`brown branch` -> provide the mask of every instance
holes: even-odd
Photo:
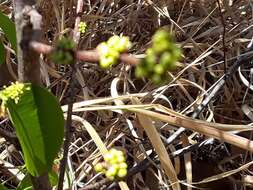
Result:
[[[84,51],[80,51],[76,52],[76,58],[82,61],[93,62],[98,62],[99,60],[99,56],[97,51],[95,50],[88,50],[90,51],[82,50]]]
[[[18,69],[18,76],[20,81],[25,82],[29,81],[37,84],[41,84],[39,59],[39,54],[29,47],[29,43],[34,40],[40,41],[42,35],[41,28],[41,24],[42,18],[40,14],[31,6],[35,4],[35,2],[31,0],[14,0],[15,15],[15,19],[17,38],[17,47]]]
[[[48,54],[52,52],[54,48],[52,46],[41,43],[36,41],[32,41],[31,43],[30,41],[30,46],[33,50],[37,52],[37,53]]]
[[[97,51],[95,50],[83,50],[81,51],[77,51],[76,54],[76,59],[81,61],[92,62],[98,62],[99,60],[99,55]],[[50,54],[54,49],[53,47],[39,42],[34,41],[30,43],[30,47],[35,51],[39,53],[46,54]],[[124,62],[124,63],[132,65],[136,65],[139,64],[139,59],[137,58],[133,55],[125,53],[123,53],[120,57],[120,61]]]
[[[124,53],[126,54],[123,54],[120,56],[120,60],[125,63],[132,65],[136,65],[140,63],[140,60],[135,57],[133,56],[135,55],[128,54]]]
[[[40,70],[39,53],[33,50],[30,45],[30,41],[40,41],[42,36],[41,25],[42,17],[37,11],[34,7],[36,3],[35,0],[13,0],[14,9],[15,13],[15,20],[17,40],[17,48],[18,70],[18,77],[19,81],[26,82],[31,82],[36,84],[41,85],[42,83],[40,76]],[[47,171],[45,174],[40,176],[31,176],[32,183],[33,185],[33,189],[38,190],[51,190],[51,185],[50,185]]]

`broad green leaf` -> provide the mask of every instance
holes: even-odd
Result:
[[[63,113],[59,104],[55,96],[52,95],[47,89],[31,84],[26,83],[24,87],[30,87],[30,90],[24,90],[23,94],[19,98],[18,104],[11,99],[7,101],[7,106],[11,120],[16,130],[17,136],[20,142],[23,153],[26,166],[29,173],[34,176],[39,176],[51,170],[55,157],[56,157],[61,145],[62,145],[64,132],[64,120]]]
[[[4,63],[5,63],[5,49],[3,44],[1,40],[0,43],[0,65]]]
[[[5,187],[5,186],[0,183],[0,190],[7,190],[9,189]]]
[[[16,35],[16,31],[14,22],[13,22],[8,18],[9,17],[0,12],[0,29],[1,27],[5,35],[11,44],[13,49],[16,51],[17,44]]]

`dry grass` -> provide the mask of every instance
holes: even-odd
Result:
[[[114,34],[123,34],[129,36],[134,45],[130,52],[134,54],[142,54],[149,45],[152,34],[160,27],[165,27],[174,32],[177,43],[181,45],[184,53],[180,68],[175,72],[171,73],[171,77],[177,79],[162,86],[156,86],[146,80],[136,79],[133,74],[134,68],[124,64],[120,63],[109,71],[104,71],[95,64],[85,62],[79,63],[79,67],[76,77],[77,102],[84,102],[84,106],[131,105],[135,96],[143,104],[157,103],[167,107],[181,114],[190,116],[199,103],[200,104],[208,90],[224,73],[235,61],[237,56],[244,52],[252,37],[253,5],[250,0],[227,0],[221,1],[221,14],[216,0],[168,1],[135,0],[89,0],[84,2],[84,11],[80,19],[88,23],[88,31],[82,36],[78,45],[80,49],[93,49],[102,41],[107,39]],[[96,111],[76,111],[74,119],[75,132],[70,149],[67,173],[71,183],[70,189],[84,189],[88,185],[96,184],[104,179],[103,175],[96,174],[91,167],[103,158],[99,151],[105,144],[107,148],[119,146],[126,150],[129,169],[149,157],[150,152],[154,147],[161,160],[161,154],[151,138],[149,132],[145,133],[142,126],[145,122],[150,127],[156,127],[163,141],[176,131],[176,128],[161,121],[152,122],[150,118],[146,119],[123,109],[117,109],[113,108]],[[176,173],[181,181],[181,188],[200,187],[201,181],[206,177],[219,174],[210,180],[218,179],[232,175],[227,180],[221,182],[218,189],[228,189],[228,186],[224,187],[224,183],[235,184],[244,188],[245,176],[250,176],[252,171],[242,166],[248,162],[252,156],[252,154],[227,144],[216,142],[192,151],[192,157],[188,154],[182,155],[178,158],[173,158],[174,168],[171,174]],[[210,122],[228,124],[248,124],[252,122],[250,114],[253,108],[252,93],[241,81],[237,72],[231,79],[227,80],[224,88],[218,92],[217,98],[213,99],[198,119]],[[64,34],[71,35],[75,20],[75,0],[61,1],[57,0],[53,1],[41,0],[38,6],[43,16],[45,43],[53,44],[58,37]],[[151,160],[152,165],[143,172],[129,176],[127,182],[130,189],[159,189],[171,189],[169,166],[165,167],[162,159],[162,168],[152,155]],[[13,149],[11,144],[0,137],[0,164],[1,181],[14,187],[23,176],[11,168],[17,169],[22,163],[20,154]],[[69,84],[68,77],[64,77],[69,67],[54,65],[47,57],[43,57],[42,62],[45,66],[43,73],[43,79],[65,106],[68,95],[67,90]],[[199,142],[205,138],[199,133],[188,131],[183,137],[176,140],[167,148],[168,154],[163,153],[166,159],[170,159],[167,155],[186,146]],[[85,128],[84,122],[95,129],[104,144],[100,146],[95,144],[97,138],[92,135],[93,141]],[[247,80],[251,81],[250,68],[242,68],[242,72]],[[0,5],[0,10],[12,7],[10,1],[3,1]],[[222,16],[225,20],[225,50],[222,37],[224,28]],[[214,184],[207,183],[206,188],[217,189]],[[251,132],[244,132],[244,136],[251,137]],[[2,123],[3,127],[10,129],[8,123]],[[128,99],[117,97],[120,95],[128,95]],[[173,189],[179,189],[178,185],[172,185]],[[105,186],[107,187],[111,184],[107,182]],[[202,173],[198,168],[203,167]],[[184,159],[186,160],[185,164],[181,163]],[[206,164],[200,166],[199,162]],[[103,189],[104,185],[97,188]],[[191,181],[196,182],[187,185]],[[168,6],[169,1],[172,5]],[[210,164],[214,166],[210,168]]]

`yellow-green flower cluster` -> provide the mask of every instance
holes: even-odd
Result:
[[[18,81],[14,83],[12,82],[10,86],[6,87],[5,85],[4,88],[4,89],[0,91],[0,98],[2,102],[1,105],[1,113],[4,114],[6,109],[5,107],[8,100],[12,100],[17,104],[19,102],[20,96],[25,92],[23,91],[28,90],[31,88],[29,87],[25,87],[25,84],[21,83],[19,83]]]
[[[78,26],[79,31],[82,35],[83,34],[86,32],[87,24],[84,22],[80,22]]]
[[[174,42],[170,33],[165,30],[158,30],[154,35],[152,38],[152,46],[146,50],[146,56],[137,67],[135,73],[137,77],[150,77],[153,82],[158,84],[164,81],[167,77],[167,71],[171,71],[175,69],[177,66],[177,61],[180,59],[181,55],[181,50]]]
[[[107,68],[111,66],[116,63],[120,55],[120,53],[122,53],[130,49],[131,47],[131,43],[128,37],[122,36],[122,37],[115,35],[110,38],[109,38],[107,42],[102,42],[102,43],[98,45],[97,49],[100,57],[99,62],[101,67],[103,68]]]
[[[104,158],[105,162],[96,164],[94,168],[96,172],[102,172],[108,179],[113,180],[119,178],[123,178],[126,176],[127,172],[127,166],[125,156],[123,152],[119,150],[115,149],[110,149],[108,153],[106,154]]]

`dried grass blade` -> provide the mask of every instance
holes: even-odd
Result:
[[[139,94],[134,94],[119,96],[115,98],[116,97],[108,97],[95,99],[89,100],[87,100],[79,102],[73,104],[73,110],[75,110],[75,109],[87,106],[89,106],[97,104],[112,102],[114,100],[126,100],[126,99],[128,100],[132,98],[133,97],[142,97],[146,95],[148,93],[137,93]],[[63,105],[61,108],[62,108],[63,112],[66,112],[68,110],[68,106],[67,105]]]
[[[188,184],[191,184],[192,182],[192,167],[191,156],[191,152],[189,152],[185,154],[184,155],[185,168],[186,174],[186,180]],[[189,145],[190,144],[187,136],[183,135],[182,138],[183,146],[185,147]],[[187,186],[187,190],[192,190],[192,187],[191,186]]]
[[[139,121],[141,125],[144,129],[147,134],[147,135],[156,151],[161,162],[161,164],[165,171],[172,185],[173,190],[181,190],[180,185],[178,182],[178,180],[175,169],[174,168],[171,160],[163,143],[161,140],[160,136],[153,124],[151,119],[140,113],[137,113],[137,116]],[[136,97],[133,101],[137,102],[135,103],[140,103],[138,99]]]
[[[190,122],[194,125],[205,127],[205,126],[218,129],[223,131],[240,132],[245,131],[249,131],[253,130],[253,126],[251,125],[235,125],[227,124],[213,123],[196,119],[193,119],[170,109],[165,107],[158,104],[152,104],[132,105],[121,105],[117,106],[103,105],[93,105],[94,101],[92,104],[88,104],[84,106],[85,103],[88,103],[88,101],[84,101],[86,102],[82,102],[83,106],[78,106],[73,109],[73,112],[93,111],[100,110],[118,110],[120,109],[125,110],[129,110],[133,108],[139,108],[147,110],[148,109],[154,109],[157,111],[164,113],[163,116],[173,118],[169,121],[168,122],[169,124],[181,127],[180,120],[184,120],[185,121]],[[104,98],[106,99],[99,99],[99,102],[102,103],[102,100],[105,101],[112,101],[118,98],[109,98],[111,99]],[[134,97],[124,97],[124,99],[130,99]],[[64,112],[66,107],[62,107],[62,108]],[[153,112],[156,113],[158,112]]]
[[[172,158],[174,159],[174,163],[175,167],[174,166],[177,176],[180,172],[180,168],[181,170],[180,163],[180,159],[181,158],[177,157]],[[171,144],[167,147],[169,148],[171,152],[175,152],[176,150],[176,148]]]
[[[228,132],[225,132],[221,130],[207,126],[208,125],[203,125],[190,120],[186,120],[181,118],[173,117],[166,115],[147,110],[135,108],[130,108],[129,111],[131,111],[142,114],[143,115],[148,116],[156,120],[158,120],[166,122],[170,124],[183,127],[206,135],[231,144],[246,150],[253,152],[253,141],[250,140],[237,135],[232,134]]]

